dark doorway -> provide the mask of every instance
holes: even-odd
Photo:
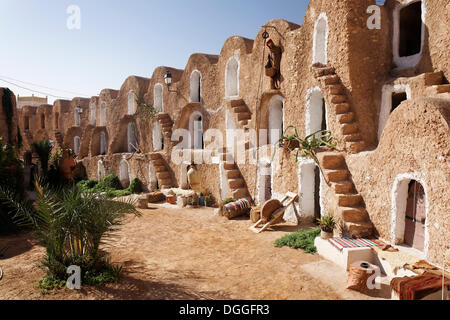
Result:
[[[407,100],[407,96],[406,92],[400,92],[398,93],[392,93],[392,107],[391,112],[393,112],[403,101]]]
[[[45,129],[45,115],[43,114],[41,114],[41,129]]]
[[[400,10],[400,35],[399,52],[399,56],[402,57],[411,56],[420,53],[421,49],[422,37],[422,2],[418,1]]]
[[[322,102],[322,117],[321,130],[327,130],[327,124],[326,107],[325,100],[323,97]]]
[[[320,169],[316,166],[314,170],[315,175],[314,184],[314,214],[316,219],[317,219],[321,218],[321,214],[320,197]]]
[[[405,216],[405,226],[404,243],[409,246],[414,248],[420,251],[424,251],[425,237],[426,210],[425,203],[425,192],[423,186],[419,182],[412,180],[408,187],[408,191],[407,206]]]

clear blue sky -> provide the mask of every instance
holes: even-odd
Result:
[[[301,25],[309,0],[282,0],[278,1],[258,0],[158,0],[0,0],[0,34],[2,43],[0,53],[0,79],[7,77],[44,86],[90,95],[96,95],[104,88],[119,89],[126,77],[133,74],[150,78],[156,66],[165,65],[183,69],[190,55],[197,52],[215,54],[219,53],[224,42],[229,36],[238,35],[250,38],[254,38],[262,25],[271,19],[281,18]],[[67,28],[68,6],[74,4],[81,8],[81,30],[71,30]],[[70,98],[76,95],[37,87],[21,83],[22,86]],[[32,95],[30,92],[0,81],[1,88],[7,86],[20,95]],[[51,103],[54,98],[49,97]]]

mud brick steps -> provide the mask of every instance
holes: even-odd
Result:
[[[157,153],[154,153],[150,154],[150,160],[153,167],[155,171],[158,181],[161,190],[173,188],[173,182],[169,171],[165,161],[161,155],[161,154]]]
[[[228,152],[228,148],[223,148],[219,149],[220,157],[223,162],[224,167],[230,191],[231,197],[236,200],[243,199],[247,199],[252,204],[252,200],[244,179],[238,167],[235,162],[232,154]]]
[[[335,110],[342,134],[348,150],[352,153],[357,153],[364,150],[366,146],[364,141],[360,132],[359,126],[356,120],[356,116],[354,112],[352,112],[346,92],[339,76],[335,73],[335,69],[332,67],[312,67],[312,69],[314,76],[321,84],[325,89],[323,92],[324,96],[328,101],[329,105],[335,109]]]
[[[433,72],[425,73],[424,76],[424,86],[425,84],[427,94],[431,96],[438,95],[436,94],[450,93],[450,84],[444,84],[444,75],[442,71],[437,71],[439,72]]]
[[[240,125],[243,130],[244,128],[245,140],[244,138],[245,145],[245,149],[247,150],[251,147],[250,138],[250,127],[249,122],[250,122],[252,118],[252,114],[243,99],[238,99],[236,100],[232,100],[230,101],[230,105],[233,111],[236,115],[237,120]]]
[[[323,152],[318,154],[318,158],[328,182],[329,181],[338,201],[338,216],[342,219],[349,234],[355,237],[370,237],[373,233],[373,226],[370,221],[369,216],[365,208],[362,196],[357,192],[346,164],[345,158],[342,154],[335,152]]]

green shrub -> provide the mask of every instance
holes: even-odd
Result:
[[[303,249],[306,253],[315,254],[317,250],[314,244],[314,239],[320,235],[320,229],[318,228],[308,230],[299,230],[293,233],[287,235],[275,241],[275,246],[280,247],[287,246],[296,249]]]
[[[107,176],[106,176],[103,180],[99,182],[95,188],[95,191],[102,192],[106,192],[109,190],[107,189],[119,190],[123,189],[120,182],[119,178],[115,174],[111,174]]]
[[[131,194],[137,194],[142,192],[143,190],[141,181],[137,178],[136,178],[132,180],[128,188]]]
[[[99,183],[95,180],[89,179],[91,180],[84,180],[77,183],[78,188],[85,192],[89,192]]]

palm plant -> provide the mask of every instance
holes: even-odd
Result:
[[[66,278],[66,268],[71,265],[77,265],[81,267],[83,276],[90,271],[107,267],[104,262],[105,257],[100,250],[100,245],[104,243],[110,244],[109,240],[113,238],[118,226],[122,224],[127,213],[139,215],[132,202],[124,202],[108,200],[101,194],[93,194],[83,193],[77,186],[67,189],[51,189],[43,186],[36,182],[37,195],[38,197],[34,206],[30,203],[18,200],[13,193],[0,185],[0,199],[16,209],[12,219],[19,225],[30,226],[34,229],[36,238],[46,249],[46,255],[42,265],[48,276],[62,280]]]
[[[53,147],[52,143],[48,140],[41,140],[41,141],[33,143],[32,146],[33,149],[37,154],[39,158],[41,165],[43,175],[46,176],[46,175],[48,171],[48,165],[50,157],[51,152]]]

